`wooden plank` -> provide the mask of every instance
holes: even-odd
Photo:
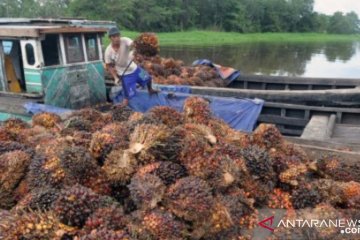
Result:
[[[360,85],[360,79],[344,78],[320,78],[298,77],[292,77],[276,76],[254,75],[242,75],[235,81],[263,82],[268,83],[292,84],[307,85],[327,85],[331,86],[335,85],[346,86],[354,87]]]
[[[360,104],[360,89],[354,89],[318,90],[305,91],[293,90],[289,91],[283,90],[264,90],[242,89],[217,88],[211,87],[204,87],[192,86],[191,90],[193,94],[209,95],[223,97],[250,98],[259,98],[263,99],[267,101],[277,102],[300,103],[309,102],[318,103],[318,104],[322,103],[327,105],[334,104],[337,102],[356,102]]]
[[[301,145],[297,145],[300,147],[306,152],[310,159],[314,161],[320,158],[325,155],[336,155],[340,157],[340,161],[350,165],[359,165],[360,163],[360,152],[343,151],[332,149],[309,145],[299,144]]]
[[[297,137],[291,137],[285,136],[285,139],[293,143],[295,143],[299,145],[306,145],[324,148],[332,149],[336,150],[343,151],[346,149],[347,151],[358,152],[360,153],[360,144],[350,144],[342,142],[333,142],[332,139],[327,139],[322,141],[314,140],[304,139]]]
[[[307,125],[308,121],[309,120],[295,118],[285,117],[267,114],[261,114],[258,119],[258,121],[263,122],[278,124],[295,126],[304,127]]]
[[[52,28],[40,29],[40,33],[42,34],[59,33],[77,33],[96,32],[107,32],[107,28],[91,27],[56,27]]]
[[[297,109],[304,110],[309,110],[323,112],[337,112],[352,113],[356,113],[356,114],[360,113],[360,108],[345,108],[327,107],[309,106],[305,105],[293,104],[283,103],[269,102],[265,102],[265,104],[264,104],[266,107],[281,108]]]
[[[0,27],[0,37],[14,37],[21,38],[32,37],[34,38],[39,37],[39,32],[37,29],[25,28],[18,28]]]

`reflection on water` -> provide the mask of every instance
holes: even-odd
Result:
[[[209,59],[219,64],[226,66],[231,66],[238,69],[243,73],[250,74],[278,75],[285,76],[327,77],[334,78],[360,78],[360,42],[346,42],[336,43],[246,43],[238,45],[194,48],[195,47],[161,47],[161,55],[165,57],[173,57],[177,59],[181,59],[187,64],[191,64],[194,60],[202,58]]]

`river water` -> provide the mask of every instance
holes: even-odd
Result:
[[[312,43],[262,43],[245,43],[237,45],[232,45],[209,47],[184,47],[180,46],[174,47],[161,47],[161,55],[164,57],[171,57],[183,60],[186,64],[190,64],[197,59],[209,59],[216,63],[226,66],[230,66],[240,70],[244,74],[258,74],[284,76],[321,77],[338,78],[360,78],[360,42],[342,42]]]

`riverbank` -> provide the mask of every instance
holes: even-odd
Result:
[[[328,42],[351,41],[360,41],[360,35],[339,35],[315,33],[259,33],[245,34],[230,32],[197,31],[189,31],[185,32],[161,33],[157,34],[159,38],[161,46],[177,46],[179,45],[196,46],[229,45],[250,42]],[[138,32],[128,31],[122,31],[123,36],[127,36],[133,39],[140,34]],[[105,44],[108,44],[108,38],[105,38]]]

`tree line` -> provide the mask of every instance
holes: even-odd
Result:
[[[360,21],[358,15],[354,12],[347,13],[337,12],[332,15],[327,15],[315,12],[313,8],[315,0],[192,0],[73,0],[0,0],[0,17],[81,17],[98,20],[114,20],[122,27],[130,30],[163,32],[180,31],[199,29],[239,32],[243,33],[266,32],[313,32],[347,34],[360,33]]]

